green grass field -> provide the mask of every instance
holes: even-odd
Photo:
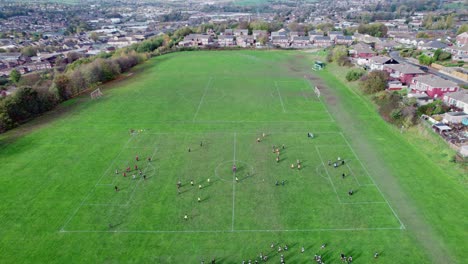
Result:
[[[347,88],[328,71],[310,74],[315,54],[280,51],[216,51],[212,52],[186,52],[161,56],[137,67],[130,77],[106,85],[103,98],[93,101],[84,97],[69,101],[58,110],[17,129],[0,136],[0,160],[2,167],[0,181],[1,205],[0,250],[4,263],[149,263],[198,263],[216,258],[217,263],[240,263],[244,260],[256,259],[261,252],[269,256],[269,262],[278,263],[283,253],[287,263],[311,263],[315,254],[323,255],[325,263],[340,263],[339,254],[352,255],[355,263],[441,263],[444,258],[451,263],[462,263],[462,254],[467,250],[466,187],[456,181],[455,169],[448,178],[436,164],[431,164],[424,155],[379,118],[364,99]],[[272,145],[280,146],[280,162],[275,161]],[[337,168],[328,165],[328,161],[336,161],[338,157],[346,161]],[[287,252],[277,253],[277,245],[290,247]],[[315,85],[321,89],[323,95],[318,99],[314,92]],[[303,168],[290,168],[299,159]],[[132,168],[125,178],[121,172],[128,167]],[[146,179],[133,170],[136,164]],[[183,183],[179,195],[176,184],[179,180]],[[372,258],[375,251],[381,253],[378,259]],[[307,132],[313,132],[314,138],[307,138]],[[234,163],[238,167],[236,172],[231,171]]]

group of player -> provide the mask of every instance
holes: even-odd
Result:
[[[132,179],[135,180],[137,179],[137,175],[143,178],[143,180],[146,180],[147,178],[146,174],[144,174],[141,168],[136,164],[135,164],[133,168],[129,166],[128,166],[122,171],[122,175],[123,177],[127,177],[131,172],[132,174]],[[139,156],[137,155],[136,154],[135,159],[136,163],[138,163],[140,160]],[[117,193],[121,189],[117,186],[115,186],[114,189]],[[120,174],[120,173],[119,169],[116,169],[115,172],[116,175]],[[147,159],[148,162],[151,162],[153,158],[149,157]]]
[[[268,255],[266,255],[262,252],[260,252],[258,260],[257,258],[253,260],[249,259],[248,261],[244,260],[243,259],[242,264],[257,264],[260,262],[266,262],[268,259]],[[278,246],[277,252],[280,256],[280,263],[282,264],[286,264],[285,259],[284,252],[289,250],[288,246],[286,245],[283,246],[279,245]],[[353,257],[351,256],[347,256],[346,257],[344,253],[340,253],[340,260],[343,262],[348,263],[352,263],[353,261]],[[325,264],[324,259],[320,254],[316,253],[314,256],[314,261],[315,261],[319,264]],[[300,253],[302,254],[305,252],[305,248],[303,245],[300,249]],[[379,257],[379,253],[375,251],[374,256],[375,260]],[[321,251],[325,249],[326,248],[326,244],[322,244],[320,248]],[[274,251],[276,244],[272,243],[270,247]]]

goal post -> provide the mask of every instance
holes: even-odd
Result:
[[[101,88],[97,88],[97,89],[91,92],[91,94],[90,94],[92,99],[97,99],[103,96],[103,94],[100,89]]]
[[[316,85],[314,91],[317,97],[320,97],[320,91]]]

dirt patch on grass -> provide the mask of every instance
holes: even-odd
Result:
[[[308,74],[304,75],[304,78],[308,80],[320,90],[321,95],[325,100],[326,104],[334,106],[338,103],[338,99],[330,90],[328,86],[324,84],[322,80],[318,77],[313,75],[314,74]]]

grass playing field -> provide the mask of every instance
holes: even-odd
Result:
[[[0,160],[2,167],[0,181],[1,205],[0,249],[4,262],[70,263],[198,263],[216,258],[217,263],[240,263],[245,260],[258,258],[260,252],[269,256],[269,262],[278,263],[283,253],[287,263],[310,263],[315,253],[323,256],[325,263],[340,263],[339,254],[351,255],[356,263],[437,263],[442,257],[456,263],[465,245],[447,251],[447,247],[466,242],[466,216],[462,203],[452,204],[456,200],[467,201],[464,187],[438,177],[439,168],[424,164],[381,167],[382,163],[416,159],[423,156],[404,144],[392,151],[374,141],[393,144],[399,135],[387,126],[354,95],[350,96],[327,72],[310,75],[314,55],[300,52],[256,51],[178,53],[159,57],[137,68],[133,75],[108,85],[103,98],[93,101],[82,97],[69,102],[54,117],[47,116],[0,137]],[[420,188],[432,188],[402,180],[408,167],[418,177],[424,175],[430,183],[444,188],[438,195],[444,205],[440,209],[426,208],[421,202]],[[456,226],[444,227],[431,217],[445,214],[448,205],[451,211],[445,222]],[[339,158],[345,161],[336,168],[327,164]],[[323,91],[320,99],[313,93],[316,85]],[[290,247],[287,252],[277,253],[278,245]],[[417,154],[399,157],[400,150]],[[279,148],[279,163],[272,147]],[[374,160],[385,150],[388,156]],[[380,253],[379,259],[373,260],[374,251]],[[369,135],[377,127],[381,133]],[[179,192],[176,185],[179,180],[182,184]],[[347,114],[339,114],[344,106]],[[132,170],[122,176],[128,166]],[[296,168],[298,159],[302,169]]]

